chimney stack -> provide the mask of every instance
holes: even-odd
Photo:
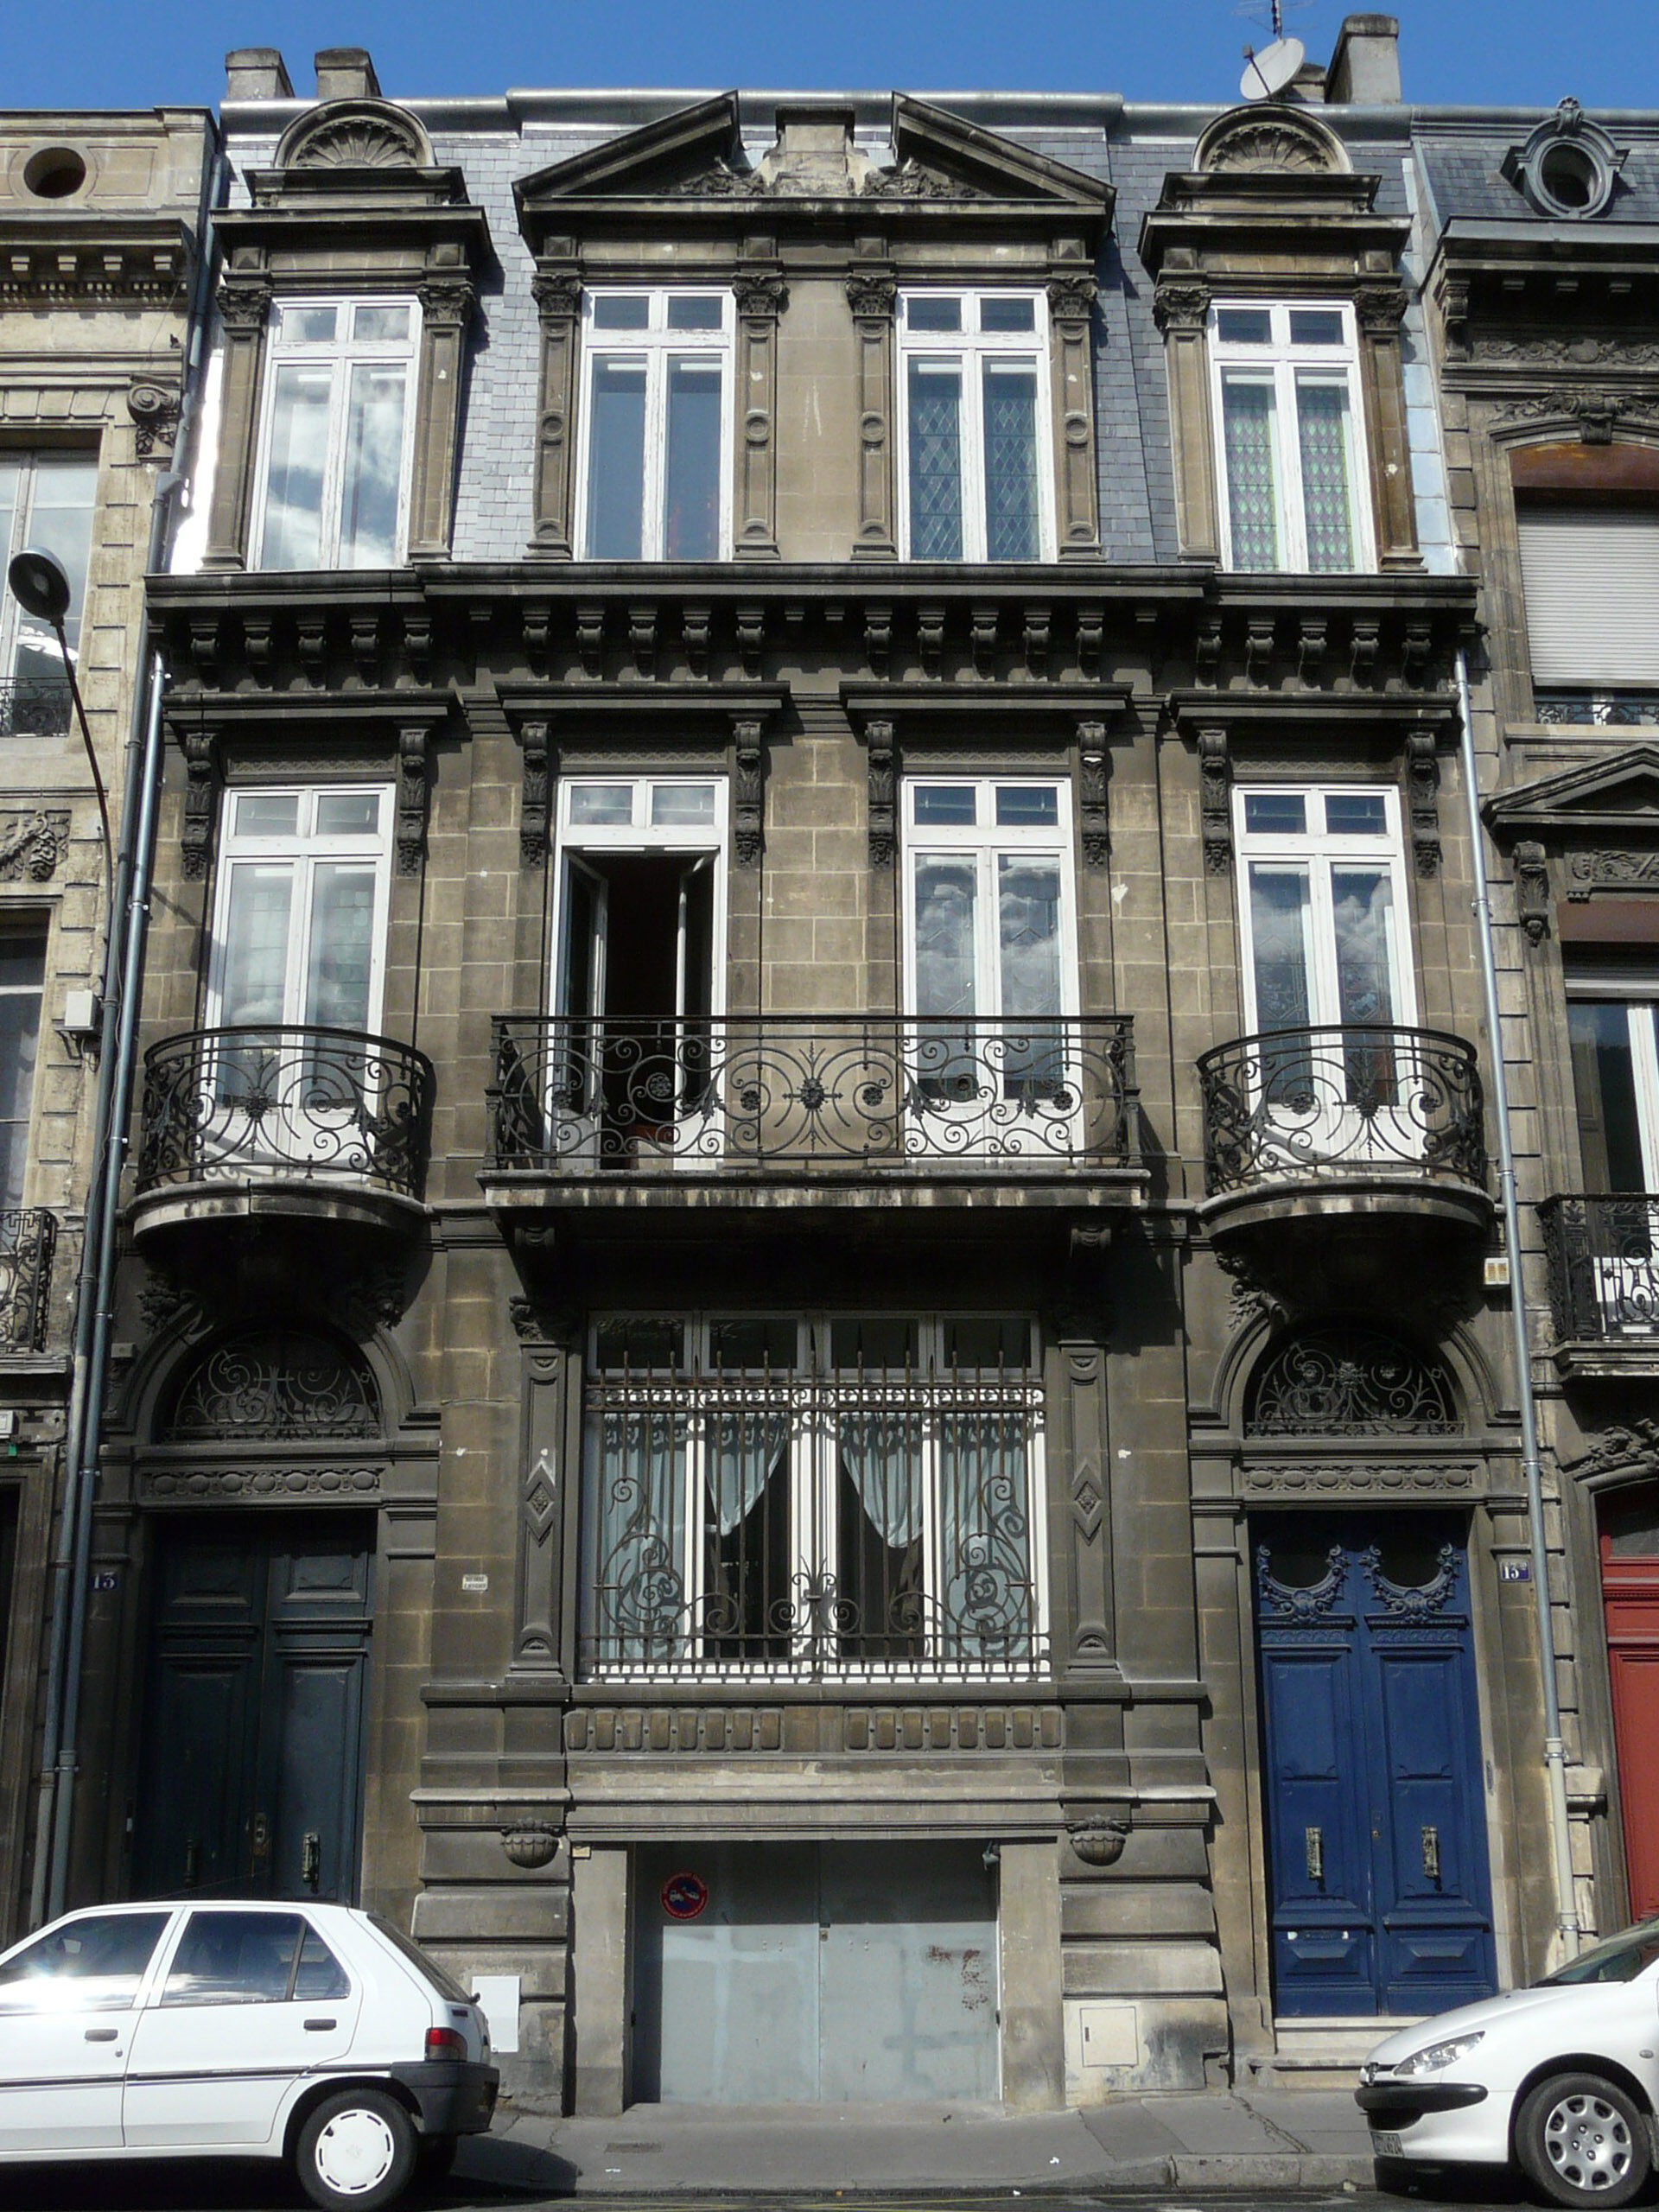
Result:
[[[256,47],[232,50],[226,54],[226,101],[254,101],[292,99],[293,91],[280,49]]]
[[[319,101],[380,97],[380,87],[369,52],[360,48],[343,47],[321,50],[315,56]]]
[[[1325,77],[1325,101],[1334,105],[1376,105],[1401,104],[1402,95],[1398,53],[1399,19],[1385,14],[1352,14],[1344,20]]]

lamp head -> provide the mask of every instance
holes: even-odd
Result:
[[[28,548],[16,554],[9,563],[8,578],[11,592],[26,613],[50,624],[55,629],[62,626],[70,607],[72,594],[69,579],[60,561],[52,553],[41,548]]]

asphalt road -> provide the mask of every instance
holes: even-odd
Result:
[[[308,2202],[281,2170],[264,2162],[136,2162],[10,2165],[0,2169],[0,2200],[10,2212],[303,2212]],[[1528,2207],[1534,2203],[1517,2180],[1472,2171],[1402,2182],[1401,2189],[1333,2192],[1201,2194],[1177,2191],[1125,2191],[1094,2196],[1023,2193],[1020,2202],[1052,2212],[1435,2212],[1435,2208]],[[655,2195],[637,2199],[578,2195],[550,2197],[456,2179],[440,2187],[416,2187],[403,2202],[400,2212],[531,2212],[540,2204],[592,2209],[592,2212],[659,2212],[677,2204],[702,2212],[755,2212],[769,2204],[787,2207],[789,2212],[848,2212],[867,2205],[874,2212],[1008,2212],[1014,2192],[978,2195],[922,2194],[787,2196],[763,2194],[728,2196]]]

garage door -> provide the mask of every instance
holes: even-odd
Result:
[[[995,1883],[978,1844],[832,1844],[815,1845],[656,1847],[636,1853],[632,2094],[637,2099],[684,2104],[995,2099],[999,2090]]]

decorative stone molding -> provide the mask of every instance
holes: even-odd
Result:
[[[1362,1463],[1332,1462],[1281,1464],[1247,1464],[1242,1471],[1241,1489],[1245,1497],[1254,1498],[1280,1497],[1354,1499],[1394,1497],[1421,1498],[1473,1496],[1484,1488],[1482,1467],[1473,1462],[1413,1461],[1390,1465],[1370,1458]]]
[[[855,558],[890,560],[897,558],[891,429],[894,308],[898,291],[895,273],[889,265],[855,267],[846,279],[846,293],[854,317],[859,362],[859,515],[854,550]]]
[[[1440,776],[1434,735],[1432,731],[1412,731],[1407,735],[1406,762],[1411,842],[1418,876],[1429,880],[1438,874],[1442,857],[1438,807]]]
[[[735,769],[733,796],[734,863],[742,868],[758,866],[762,850],[763,822],[763,740],[766,722],[760,715],[734,715],[732,723]]]
[[[1404,286],[1393,281],[1367,282],[1357,285],[1353,296],[1357,322],[1363,335],[1397,338],[1408,304],[1408,295]]]
[[[1224,729],[1199,730],[1197,740],[1199,775],[1201,829],[1205,868],[1211,874],[1224,874],[1231,865],[1230,766],[1228,735]]]
[[[1601,849],[1574,851],[1568,857],[1568,898],[1576,904],[1587,900],[1593,892],[1603,890],[1659,890],[1659,850],[1619,850]]]
[[[1578,1481],[1614,1476],[1632,1481],[1650,1479],[1659,1475],[1659,1421],[1642,1417],[1626,1427],[1618,1427],[1603,1433],[1576,1459],[1561,1462],[1561,1473]]]
[[[4,817],[0,823],[0,882],[27,880],[41,884],[51,880],[69,845],[70,816],[67,810],[36,810],[30,814]]]
[[[378,1501],[386,1471],[380,1465],[312,1466],[244,1465],[207,1467],[190,1466],[139,1470],[136,1485],[140,1503],[156,1504],[171,1503],[226,1504],[239,1502],[337,1502],[353,1504]]]
[[[1057,1706],[988,1704],[959,1699],[953,1705],[856,1707],[845,1711],[839,1722],[840,1747],[851,1753],[993,1753],[1059,1750],[1064,1745],[1064,1715]],[[694,1754],[774,1753],[782,1750],[782,1712],[777,1707],[716,1705],[697,1701],[696,1685],[688,1683],[674,1707],[591,1707],[567,1712],[564,1726],[565,1749],[573,1753]]]
[[[1534,840],[1522,840],[1515,846],[1513,858],[1518,918],[1522,930],[1529,942],[1535,945],[1541,944],[1549,931],[1550,893],[1546,853],[1542,844]]]
[[[885,870],[893,868],[896,853],[896,731],[893,721],[877,717],[866,720],[863,733],[867,747],[868,786],[868,822],[869,861],[873,868]]]
[[[1580,102],[1570,97],[1561,99],[1554,114],[1538,125],[1522,145],[1510,147],[1501,165],[1501,175],[1521,192],[1534,212],[1552,221],[1588,220],[1605,214],[1611,200],[1630,149],[1618,148],[1609,134],[1586,116]]]
[[[1659,365],[1659,342],[1640,341],[1620,334],[1527,335],[1481,332],[1472,337],[1472,356],[1478,361],[1510,365],[1561,369],[1572,368],[1638,369]]]
[[[552,791],[550,724],[545,718],[531,718],[520,723],[518,734],[523,753],[523,778],[520,828],[520,864],[527,868],[544,861],[550,849]]]
[[[740,266],[733,283],[739,321],[737,381],[741,404],[737,517],[734,551],[739,558],[777,559],[775,425],[778,323],[788,297],[786,283],[779,266]]]
[[[1587,445],[1611,444],[1615,429],[1620,427],[1659,429],[1659,401],[1648,395],[1611,390],[1560,386],[1499,408],[1491,419],[1493,429],[1555,423],[1577,427],[1581,442]]]
[[[560,1831],[550,1822],[524,1821],[499,1830],[504,1853],[511,1863],[529,1872],[550,1865],[558,1851]]]
[[[212,851],[213,825],[216,809],[216,732],[199,726],[184,726],[177,733],[185,758],[187,779],[181,841],[181,868],[186,880],[200,880],[206,876]]]
[[[150,378],[136,378],[128,387],[125,404],[135,430],[135,454],[138,459],[165,458],[170,454],[181,413],[181,399],[178,391]]]
[[[855,320],[891,318],[896,302],[897,283],[891,269],[855,270],[847,277],[844,289]]]
[[[1350,167],[1345,150],[1332,133],[1301,112],[1276,103],[1231,109],[1211,124],[1199,139],[1192,166],[1198,174],[1234,171],[1328,175],[1346,172]]]
[[[397,872],[405,876],[418,874],[423,855],[427,802],[429,728],[423,724],[417,727],[405,727],[398,730],[396,847]]]
[[[276,149],[276,165],[278,169],[314,169],[377,170],[430,168],[432,162],[431,146],[423,129],[411,113],[388,102],[372,99],[349,99],[326,103],[302,114],[285,132]]]
[[[1107,725],[1102,721],[1079,721],[1077,728],[1079,758],[1079,804],[1081,847],[1084,868],[1101,870],[1108,867],[1109,861]]]
[[[1102,1816],[1068,1824],[1067,1834],[1071,1850],[1081,1863],[1092,1867],[1102,1867],[1116,1864],[1124,1851],[1130,1827],[1127,1816]]]

